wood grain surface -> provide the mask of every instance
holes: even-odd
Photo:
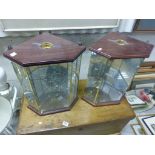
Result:
[[[144,58],[149,57],[150,54],[153,48],[153,45],[138,40],[130,37],[128,37],[128,35],[123,34],[116,32],[111,32],[106,35],[106,36],[99,40],[95,43],[92,44],[89,48],[90,50],[108,58],[113,59],[119,59],[136,58]],[[124,45],[119,45],[119,41],[120,42],[123,41],[124,43]]]
[[[23,98],[22,104],[19,121],[17,132],[17,134],[111,134],[120,132],[120,131],[125,124],[131,119],[135,117],[135,115],[133,111],[127,101],[124,98],[122,101],[119,105],[111,105],[107,106],[95,107],[91,105],[79,98],[77,102],[70,111],[62,112],[45,116],[40,116],[35,113],[29,109],[27,107],[28,103],[26,98]],[[85,81],[80,81],[79,87],[80,86],[81,87],[82,86],[83,87],[79,89],[79,95],[81,94]],[[67,125],[65,125],[66,123],[67,121]]]
[[[51,64],[67,62],[71,62],[75,60],[81,53],[85,51],[85,46],[81,46],[75,43],[65,39],[52,35],[48,33],[43,33],[43,34],[35,36],[35,37],[24,42],[14,47],[12,47],[14,48],[3,53],[3,55],[12,61],[17,63],[25,67],[28,66],[40,65]],[[52,44],[52,47],[50,48],[45,48],[45,49],[41,47],[42,43],[48,43]],[[9,55],[14,52],[15,53],[17,54],[14,56]]]

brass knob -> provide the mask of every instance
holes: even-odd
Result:
[[[53,44],[49,42],[42,42],[40,46],[42,47],[40,48],[47,49],[54,47],[53,46]]]
[[[125,45],[126,43],[126,41],[121,39],[119,39],[115,42],[120,45]]]

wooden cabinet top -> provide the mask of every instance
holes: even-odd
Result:
[[[43,34],[35,36],[35,37],[16,46],[14,48],[3,53],[3,55],[12,61],[17,63],[25,67],[28,66],[40,65],[57,63],[70,62],[74,61],[85,49],[85,47],[83,46],[81,46],[75,43],[59,37],[52,35],[48,33],[43,33]]]
[[[150,54],[153,48],[153,45],[138,40],[127,36],[127,35],[120,33],[116,32],[113,32],[109,33],[104,37],[96,42],[97,43],[92,44],[89,48],[90,50],[97,53],[110,59],[119,59],[136,58],[145,58],[149,57]]]

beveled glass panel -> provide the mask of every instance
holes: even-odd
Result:
[[[100,90],[99,90],[102,83],[103,83],[103,79],[104,73],[106,69],[107,65],[106,65],[108,61],[107,60],[106,58],[102,57],[99,55],[93,52],[91,54],[89,67],[88,72],[88,78],[86,87],[84,93],[84,97],[92,102],[95,102],[96,98],[95,96],[98,96],[98,92],[100,92]]]
[[[145,59],[141,58],[136,58],[132,59],[124,59],[120,68],[120,72],[123,78],[124,78],[128,85],[130,85],[131,81],[132,81],[133,77],[135,74],[140,65],[143,61]]]
[[[143,60],[144,59],[137,59],[139,58],[133,59],[108,59],[98,54],[92,52],[90,60],[87,83],[84,94],[84,99],[92,104],[97,105],[107,104],[114,103],[119,103],[119,102],[126,91],[129,87],[134,76],[137,70],[137,69]]]
[[[21,67],[15,64],[14,63],[14,68],[23,88],[26,97],[27,97],[29,101],[29,105],[36,111],[41,114],[44,114],[50,112],[58,111],[67,108],[71,107],[70,106],[74,101],[77,97],[77,91],[79,76],[81,57],[78,58],[78,59],[73,62],[45,65],[26,67]],[[24,88],[27,84],[28,89]]]

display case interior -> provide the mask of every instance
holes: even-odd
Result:
[[[19,65],[15,63],[12,63],[17,76],[24,90],[24,95],[28,98],[29,102],[29,107],[36,111],[36,112],[41,114],[48,113],[48,111],[53,112],[67,110],[65,109],[70,108],[71,104],[77,100],[77,88],[79,77],[79,73],[80,67],[81,55],[78,59],[73,62],[56,64],[46,65],[27,67],[24,68]]]
[[[91,55],[87,81],[87,85],[85,89],[84,95],[84,99],[87,100],[93,104],[98,105],[111,102],[111,103],[115,102],[115,103],[120,101],[125,92],[128,88],[129,87],[133,77],[136,72],[139,65],[143,62],[143,58],[125,59],[117,59],[111,60],[107,58],[101,56],[91,51]]]

